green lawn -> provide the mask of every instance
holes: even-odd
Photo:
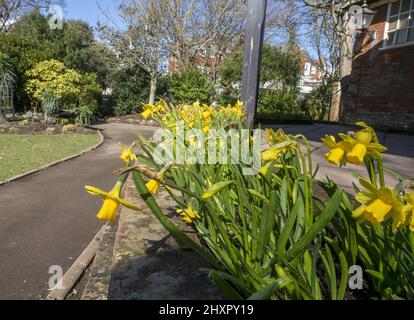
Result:
[[[78,153],[98,143],[99,141],[99,136],[95,134],[62,134],[58,135],[0,135],[0,181],[3,181],[10,177],[30,171],[53,162]]]

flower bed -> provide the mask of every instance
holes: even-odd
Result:
[[[144,153],[135,156],[131,148],[123,147],[122,158],[128,166],[119,170],[120,178],[115,188],[109,193],[87,186],[89,193],[103,196],[104,204],[97,217],[114,223],[119,204],[140,211],[137,207],[120,198],[121,189],[130,173],[137,191],[160,222],[175,238],[193,249],[210,264],[210,277],[228,298],[240,299],[344,299],[352,295],[351,289],[361,289],[365,279],[372,298],[395,299],[410,299],[414,297],[414,194],[404,191],[404,178],[397,175],[401,183],[392,187],[385,187],[382,154],[387,149],[379,144],[375,132],[364,123],[357,123],[362,129],[354,134],[340,134],[340,141],[329,135],[322,140],[331,150],[325,155],[328,162],[340,167],[350,163],[366,166],[370,179],[359,178],[355,186],[356,195],[354,200],[330,180],[316,182],[308,140],[302,135],[288,135],[281,131],[266,130],[266,136],[270,147],[261,153],[261,131],[244,126],[245,113],[241,103],[228,107],[214,108],[196,103],[192,105],[170,106],[162,101],[154,106],[147,106],[142,115],[144,119],[153,118],[164,128],[156,134],[157,143],[140,138],[138,143]],[[159,207],[153,196],[162,184],[179,207],[178,213],[197,233],[204,247],[201,247],[182,232]],[[317,183],[325,190],[325,198],[314,191]]]
[[[54,123],[47,123],[36,121],[32,121],[24,120],[22,121],[7,122],[0,124],[0,134],[10,134],[31,135],[48,134],[53,135],[65,133],[93,134],[96,134],[96,130],[86,128],[82,126],[71,124],[66,124],[62,125]]]

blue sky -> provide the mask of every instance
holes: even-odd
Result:
[[[116,19],[116,9],[118,5],[118,1],[110,0],[66,0],[65,2],[64,15],[65,19],[79,19],[87,22],[93,27],[95,27],[98,21],[106,21],[105,15],[102,13],[101,9],[111,14],[112,18]]]

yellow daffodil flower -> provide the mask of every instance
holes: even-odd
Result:
[[[202,118],[204,121],[208,121],[212,119],[213,117],[213,113],[214,109],[211,107],[207,105],[203,105],[203,109],[204,111],[202,113]]]
[[[144,120],[148,120],[151,116],[152,117],[155,112],[155,106],[150,104],[145,104],[144,106],[144,110],[141,114],[141,115]]]
[[[347,153],[346,158],[348,162],[358,165],[362,164],[364,161],[366,156],[368,155],[374,158],[382,159],[382,152],[386,152],[387,148],[378,143],[378,139],[375,133],[375,131],[364,123],[360,122],[359,125],[365,128],[357,132],[353,136],[342,134],[338,135],[345,141],[352,143],[353,147],[352,150]]]
[[[363,122],[359,122],[356,124],[364,128],[352,135],[338,134],[343,140],[337,143],[334,136],[326,135],[321,141],[332,150],[324,156],[328,162],[337,165],[344,165],[348,162],[354,164],[359,165],[363,163],[367,155],[378,159],[382,158],[381,152],[386,152],[387,148],[378,143],[378,139],[374,130]]]
[[[181,210],[182,209],[177,210],[177,214],[178,213],[182,216],[184,221],[191,224],[195,220],[200,218],[200,217],[199,213],[195,210],[193,208],[192,203],[191,201],[187,209]]]
[[[232,109],[233,113],[235,114],[238,119],[243,119],[245,115],[243,103],[242,102],[238,100],[235,105]]]
[[[117,213],[119,206],[122,205],[133,210],[139,211],[141,209],[129,203],[120,197],[122,189],[123,184],[119,181],[112,190],[108,193],[97,188],[90,186],[85,186],[86,191],[91,194],[96,196],[98,195],[102,196],[103,200],[103,204],[101,209],[98,214],[97,217],[102,220],[113,223],[116,221]]]
[[[122,154],[121,152],[120,159],[122,159],[127,165],[131,162],[134,161],[138,161],[137,157],[132,150],[132,149],[134,146],[134,144],[133,144],[129,147],[124,146],[123,144],[119,143],[122,149]]]
[[[277,159],[278,159],[279,156],[282,150],[272,147],[262,153],[262,159],[267,162],[269,161],[273,161]]]
[[[296,151],[297,145],[296,139],[291,135],[288,135],[281,129],[275,132],[270,129],[266,131],[267,136],[267,140],[271,146],[275,148],[280,150],[280,152],[284,154],[288,153],[292,153]]]
[[[392,217],[393,219],[393,229],[395,230],[399,225],[403,212],[403,206],[401,202],[398,198],[394,190],[386,187],[377,188],[365,179],[360,178],[359,181],[361,185],[366,189],[358,194],[354,198],[362,205],[353,211],[353,217],[359,222],[368,221],[373,224],[379,224]]]
[[[259,172],[258,179],[262,179],[262,176],[266,176],[266,175],[268,172],[269,168],[271,164],[271,162],[266,163],[264,166],[262,166]]]
[[[325,137],[321,139],[324,144],[329,148],[332,149],[326,154],[325,155],[325,159],[330,163],[338,166],[346,164],[345,163],[345,157],[346,153],[351,151],[352,149],[352,143],[347,141],[341,141],[337,143],[335,137],[330,135],[326,135]]]
[[[144,104],[144,110],[141,114],[141,115],[144,120],[148,120],[149,118],[155,116],[153,115],[165,112],[165,108],[166,103],[163,101],[162,101],[155,106],[150,104]]]
[[[205,126],[202,130],[204,134],[206,134],[211,130],[211,126],[210,125],[206,125],[208,126]]]
[[[274,140],[273,139],[273,135],[276,133],[272,130],[274,129],[265,129],[266,139],[269,144],[272,145]]]
[[[367,153],[367,146],[363,144],[359,143],[355,144],[350,152],[346,155],[347,159],[349,162],[354,164],[359,165],[363,163],[366,155]]]
[[[408,194],[404,197],[405,201],[406,199],[407,205],[405,205],[403,211],[404,211],[405,219],[405,224],[408,225],[411,231],[414,232],[414,192]]]

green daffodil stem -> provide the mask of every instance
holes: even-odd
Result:
[[[129,172],[126,172],[122,174],[121,174],[118,180],[118,182],[122,183],[123,186],[128,178],[129,174]]]
[[[196,252],[203,258],[213,267],[218,270],[221,269],[214,259],[211,257],[199,246],[190,238],[183,232],[179,229],[167,218],[158,205],[153,196],[148,190],[144,181],[140,173],[133,171],[132,176],[136,189],[144,201],[163,226],[180,242],[184,244],[192,249]]]
[[[375,167],[373,159],[367,156],[365,160],[366,165],[370,179],[371,183],[375,186],[377,186],[377,181]]]
[[[312,154],[309,142],[305,136],[301,134],[299,135],[296,136],[296,137],[302,140],[306,147],[307,153],[308,162],[309,170],[310,174],[313,175],[313,167],[312,158]]]
[[[378,171],[379,178],[381,187],[385,187],[385,181],[383,165],[383,161],[382,159],[378,159],[377,161]]]
[[[305,156],[302,150],[300,148],[299,151],[300,157],[302,164],[302,171],[304,182],[304,191],[305,203],[306,221],[307,225],[305,226],[305,230],[308,231],[308,230],[313,223],[313,209],[310,195],[311,189],[310,191],[311,186],[309,184],[309,180]]]

